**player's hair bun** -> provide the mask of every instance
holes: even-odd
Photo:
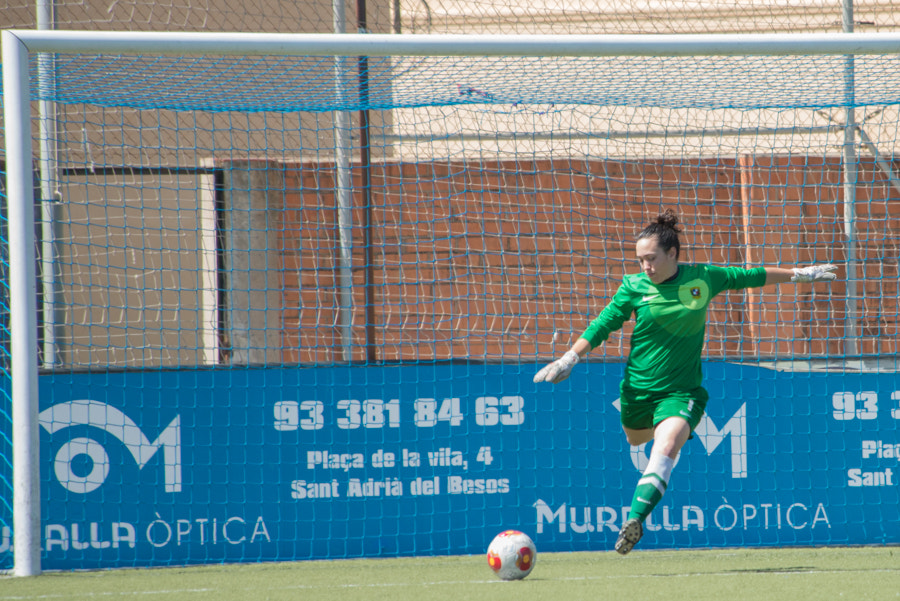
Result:
[[[677,227],[678,219],[674,211],[670,209],[667,209],[657,217],[656,222],[659,225],[673,230],[677,232],[681,232],[681,228]]]

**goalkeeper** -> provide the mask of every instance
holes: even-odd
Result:
[[[701,353],[704,342],[707,308],[712,298],[721,292],[788,282],[814,282],[835,280],[835,265],[819,265],[788,269],[770,267],[748,268],[679,264],[680,245],[678,219],[671,210],[667,210],[637,235],[636,254],[642,273],[626,276],[609,304],[590,324],[582,335],[562,357],[541,369],[534,377],[534,382],[558,383],[566,379],[581,357],[604,341],[634,314],[635,320],[624,377],[620,385],[621,420],[628,443],[635,446],[654,441],[647,466],[637,484],[629,514],[620,531],[615,548],[622,555],[629,553],[643,535],[643,523],[662,497],[678,454],[703,415],[709,394],[701,385]]]

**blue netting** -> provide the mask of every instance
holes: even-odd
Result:
[[[524,58],[450,57],[398,57],[369,59],[364,88],[360,83],[358,58],[345,58],[345,84],[341,94],[337,94],[335,60],[330,57],[124,57],[80,56],[57,56],[55,85],[35,85],[39,97],[67,104],[86,103],[100,106],[186,110],[270,112],[323,111],[471,104],[574,104],[608,106],[720,109],[794,108],[887,105],[900,103],[900,63],[896,56],[860,56],[849,67],[845,56],[784,57],[528,57]],[[852,70],[855,94],[848,93],[847,76]],[[33,80],[37,83],[35,58]]]

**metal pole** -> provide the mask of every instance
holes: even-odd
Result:
[[[392,12],[392,31],[394,34],[398,34],[402,33],[402,22],[400,0],[391,0]]]
[[[370,124],[369,111],[367,107],[369,99],[368,56],[360,56],[358,65],[359,69],[359,91],[361,108],[359,112],[361,161],[362,165],[363,215],[365,270],[365,332],[367,361],[373,364],[377,359],[374,339],[375,331],[374,264],[374,255],[372,229],[371,153],[370,144]],[[357,0],[358,33],[367,34],[366,0]]]
[[[58,364],[56,304],[57,289],[55,244],[57,223],[57,191],[58,173],[57,124],[56,103],[41,99],[38,103],[39,121],[39,170],[40,176],[42,227],[41,254],[41,284],[43,327],[43,363],[46,368]],[[55,62],[53,54],[41,53],[38,57],[38,78],[42,90],[55,90]],[[53,0],[37,0],[37,29],[42,30],[55,30],[55,20]]]
[[[857,169],[857,157],[855,137],[856,130],[855,91],[855,70],[854,57],[852,54],[845,57],[844,77],[846,106],[843,147],[843,213],[845,234],[847,241],[847,260],[845,334],[845,354],[852,356],[859,355],[858,311],[857,290],[858,268],[855,209],[858,174]],[[843,0],[842,20],[844,33],[852,33],[854,28],[853,7],[853,0]]]
[[[37,342],[34,204],[28,52],[24,45],[11,31],[3,31],[2,36],[4,114],[7,174],[9,253],[10,322],[12,369],[13,515],[14,575],[29,576],[40,574],[40,507],[38,407],[38,346]]]
[[[533,35],[429,34],[415,35],[374,34],[304,34],[192,33],[190,39],[177,32],[124,32],[12,30],[32,52],[50,52],[76,54],[88,47],[97,52],[127,54],[156,53],[163,55],[206,54],[219,56],[269,54],[288,56],[471,56],[712,56],[739,56],[900,54],[900,33],[752,34],[702,34],[580,35]]]
[[[351,164],[352,145],[351,136],[351,114],[346,111],[336,111],[335,116],[335,137],[336,157],[335,161],[340,253],[340,324],[342,347],[342,360],[349,363],[352,359],[352,328],[353,306],[352,257],[352,197]],[[346,97],[347,57],[335,56],[335,89],[337,105],[340,105]],[[335,34],[344,34],[346,30],[345,8],[343,0],[333,0],[333,25]]]

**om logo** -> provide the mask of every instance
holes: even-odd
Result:
[[[39,423],[50,435],[73,426],[84,425],[95,427],[105,431],[123,443],[141,469],[151,460],[159,449],[163,448],[164,470],[164,483],[166,492],[179,492],[181,488],[180,416],[176,416],[152,443],[131,419],[115,407],[94,400],[77,400],[52,406],[39,414]],[[105,448],[96,440],[85,437],[76,437],[63,444],[56,454],[53,471],[61,485],[73,493],[85,494],[94,491],[102,485],[109,474],[110,462]],[[79,456],[86,456],[90,462],[90,472],[81,476],[72,467],[73,461]]]

